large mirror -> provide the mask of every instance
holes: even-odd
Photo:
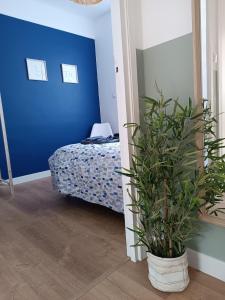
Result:
[[[188,102],[188,98],[190,97],[202,107],[204,101],[204,106],[211,107],[213,115],[217,116],[218,123],[215,129],[217,137],[225,137],[225,0],[203,0],[183,1],[163,2],[163,9],[162,11],[159,1],[145,1],[143,8],[143,39],[141,47],[137,51],[138,86],[140,99],[144,96],[155,98],[159,97],[155,82],[166,98],[178,98],[181,104]],[[209,214],[213,212],[209,210],[205,210],[204,219],[208,222],[225,225],[225,215],[220,212],[217,216]],[[140,114],[142,119],[145,108],[142,100],[140,100]],[[149,26],[149,20],[158,26]],[[163,19],[163,23],[157,24],[159,19]],[[202,134],[198,140],[202,143]],[[225,207],[225,202],[219,205]],[[169,12],[165,16],[164,11]]]
[[[216,128],[216,133],[219,138],[225,138],[225,0],[200,0],[200,6],[199,18],[200,28],[199,36],[201,43],[200,51],[201,63],[201,85],[202,95],[205,105],[210,106],[218,122]],[[225,220],[225,214],[219,213],[216,218]],[[225,154],[221,150],[221,155]],[[225,200],[223,205],[225,208]]]

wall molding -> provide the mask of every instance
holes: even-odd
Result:
[[[191,249],[187,249],[188,257],[189,266],[190,266],[200,271],[209,275],[225,282],[225,262],[217,259],[213,257],[207,255],[196,251]]]
[[[40,172],[27,175],[13,178],[13,181],[14,185],[15,185],[28,182],[44,178],[52,176],[51,175],[50,170],[45,171],[41,172]]]

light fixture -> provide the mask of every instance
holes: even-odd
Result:
[[[91,5],[100,3],[102,0],[71,0],[74,2],[80,4],[87,5]]]

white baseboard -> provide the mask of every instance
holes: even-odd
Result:
[[[225,262],[199,252],[195,251],[191,249],[187,249],[188,259],[189,266],[206,274],[216,278],[225,282]],[[142,259],[146,259],[146,252],[142,257]]]
[[[27,175],[14,178],[13,177],[13,181],[14,185],[15,185],[28,182],[44,178],[51,176],[50,170],[45,171],[41,172],[40,172]]]
[[[225,282],[225,262],[219,260],[213,257],[211,257],[205,254],[190,249],[187,250],[188,254],[188,257],[189,265],[194,268],[200,271]]]

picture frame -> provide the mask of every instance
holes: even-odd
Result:
[[[78,72],[77,65],[63,64],[61,64],[62,76],[63,82],[66,83],[77,84],[79,83]]]
[[[47,70],[46,61],[42,60],[28,58],[26,59],[28,78],[29,80],[40,81],[48,81]]]

